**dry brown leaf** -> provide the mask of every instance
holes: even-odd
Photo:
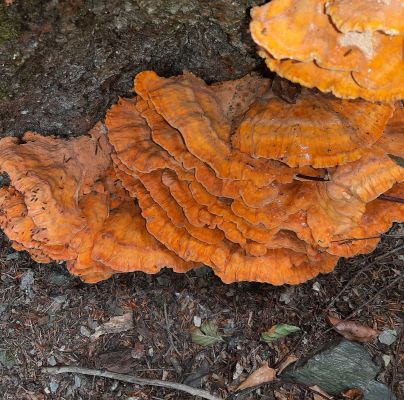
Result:
[[[371,328],[360,324],[354,321],[345,321],[335,317],[329,314],[328,319],[330,323],[337,332],[347,339],[352,341],[365,342],[369,342],[373,340],[378,336],[379,332]]]
[[[347,390],[342,394],[344,399],[345,398],[351,400],[363,400],[364,398],[364,396],[363,391],[357,388],[353,388]]]
[[[310,388],[313,392],[313,400],[323,400],[328,399],[332,400],[333,398],[332,396],[328,394],[318,386],[316,385],[312,386]]]
[[[133,324],[133,316],[132,312],[128,312],[121,316],[117,316],[112,318],[107,322],[96,328],[94,333],[89,337],[93,341],[99,337],[106,334],[110,334],[123,332],[128,330],[133,329],[134,325]]]
[[[279,375],[291,364],[297,361],[299,359],[293,354],[291,354],[283,361],[277,369],[276,371],[278,376]]]
[[[243,382],[238,386],[236,390],[238,391],[253,387],[266,382],[270,382],[274,380],[276,376],[276,371],[272,368],[269,367],[266,361],[260,368],[255,371]]]

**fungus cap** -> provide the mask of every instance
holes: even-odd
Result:
[[[328,9],[332,16],[326,15],[326,0],[274,0],[263,6],[253,8],[250,28],[253,39],[260,48],[259,54],[264,57],[269,68],[285,78],[309,87],[316,87],[325,92],[333,92],[336,96],[349,99],[361,97],[367,100],[389,102],[404,98],[404,62],[402,58],[403,34],[391,36],[377,30],[365,29],[361,31],[339,31],[331,20],[334,11],[333,4],[347,2],[329,1]],[[353,22],[356,15],[365,15],[364,19],[389,20],[388,15],[395,9],[399,19],[404,7],[395,2],[385,7],[381,6],[376,11],[369,3],[384,3],[381,1],[359,0],[361,13],[353,13],[350,6],[349,14]]]
[[[371,31],[382,31],[389,35],[404,35],[404,2],[401,0],[344,0],[331,0],[326,3],[326,12],[331,18],[333,22],[341,32],[360,31],[358,32]]]
[[[362,100],[347,101],[320,94],[315,94],[305,91],[300,96],[293,105],[278,98],[263,99],[257,102],[250,108],[233,138],[233,144],[243,152],[259,157],[279,160],[287,164],[291,167],[310,165],[316,168],[330,167],[359,159],[380,137],[393,111],[390,105],[373,104]]]

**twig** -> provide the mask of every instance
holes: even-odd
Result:
[[[164,314],[166,325],[166,329],[168,337],[170,343],[170,347],[167,351],[165,355],[166,356],[171,350],[172,348],[179,356],[181,355],[175,345],[173,339],[172,334],[170,330],[170,325],[168,319],[166,303],[164,303]]]
[[[336,243],[345,244],[354,241],[358,241],[375,239],[379,239],[383,236],[380,235],[376,235],[378,236],[365,237],[361,238],[348,238],[344,239],[336,240],[331,241],[331,243]]]
[[[43,373],[53,374],[73,373],[105,378],[136,384],[142,386],[151,386],[160,387],[177,390],[183,392],[209,400],[224,400],[221,398],[213,395],[206,391],[178,383],[159,380],[142,378],[124,374],[115,373],[103,370],[90,369],[86,368],[71,366],[61,366],[59,367],[47,367],[42,369]]]
[[[360,310],[371,303],[381,294],[392,287],[399,281],[403,278],[404,278],[404,274],[400,274],[397,278],[392,281],[391,283],[380,290],[373,296],[367,301],[359,306],[359,307],[345,318],[340,321],[337,325],[350,319],[356,315]],[[322,336],[330,331],[334,329],[335,326],[329,328],[320,335]]]
[[[322,181],[326,182],[330,180],[327,178],[315,176],[311,176],[302,174],[296,174],[296,178],[305,179],[305,180],[318,181]]]
[[[305,384],[299,382],[280,379],[279,378],[279,382],[285,384],[293,385],[298,387],[312,392],[312,393],[325,399],[328,400],[330,399],[330,397],[312,388]]]
[[[397,197],[383,194],[381,194],[378,198],[378,199],[387,201],[399,203],[403,203],[404,205],[404,198]]]
[[[332,299],[326,308],[323,310],[322,315],[326,315],[331,308],[344,292],[350,287],[354,284],[358,276],[368,270],[380,261],[397,252],[404,249],[404,244],[393,249],[374,258],[372,262],[366,264],[356,273],[354,277],[347,282],[341,289]],[[289,355],[295,352],[302,342],[304,338],[304,335],[301,336],[295,345],[277,362],[275,366],[279,366],[286,358]],[[313,317],[307,323],[312,323],[315,319],[317,315],[313,315]],[[323,333],[324,334],[328,332],[333,328],[330,328]],[[366,306],[365,304],[360,307]]]
[[[350,279],[338,293],[337,295],[333,297],[333,298],[324,311],[323,314],[327,313],[330,309],[340,297],[346,290],[347,289],[355,283],[357,277],[362,273],[368,270],[372,267],[379,261],[383,259],[388,257],[388,256],[397,252],[403,249],[404,249],[404,245],[402,245],[389,251],[379,256],[375,257],[373,261],[369,263],[364,265],[355,275],[352,279]]]
[[[285,380],[281,378],[277,378],[271,381],[259,384],[247,389],[232,393],[227,400],[236,400],[239,395],[243,397],[253,392],[259,388],[264,386],[271,385],[279,384],[284,385],[295,386],[301,389],[303,389],[321,397],[327,400],[331,398],[322,393],[302,383],[296,381],[290,380]]]
[[[380,290],[373,296],[367,301],[359,306],[359,307],[344,319],[345,320],[349,319],[353,317],[363,308],[374,301],[378,296],[392,287],[399,281],[404,278],[404,274],[400,274],[397,278],[392,281],[386,286]]]

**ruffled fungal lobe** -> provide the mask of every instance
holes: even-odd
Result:
[[[324,92],[331,92],[339,97],[349,99],[361,97],[367,100],[389,102],[404,98],[404,68],[402,56],[403,36],[403,3],[399,0],[385,1],[373,0],[361,0],[353,2],[342,0],[274,0],[262,6],[253,8],[250,28],[253,39],[259,47],[259,54],[264,57],[269,68],[285,78],[309,87],[316,87]]]

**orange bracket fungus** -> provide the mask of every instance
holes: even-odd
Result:
[[[394,101],[404,98],[404,63],[402,53],[404,41],[404,9],[402,0],[383,1],[379,0],[274,0],[262,6],[253,8],[250,28],[253,39],[259,47],[259,54],[264,57],[269,68],[285,78],[308,87],[316,87],[324,92],[331,92],[339,97],[350,99],[360,97],[370,101]]]
[[[98,282],[114,274],[138,270],[153,274],[166,266],[182,273],[203,264],[208,265],[225,283],[246,280],[282,284],[296,284],[333,270],[339,258],[372,251],[383,233],[396,221],[404,221],[404,204],[382,200],[404,198],[404,170],[391,156],[403,157],[404,143],[403,107],[399,104],[374,104],[360,99],[345,100],[304,89],[292,104],[275,95],[271,88],[271,80],[253,74],[238,80],[209,85],[190,73],[171,78],[163,78],[151,71],[144,71],[135,78],[136,98],[122,98],[106,113],[105,124],[99,122],[88,135],[68,140],[27,132],[21,140],[6,137],[0,141],[0,170],[8,174],[11,185],[0,188],[0,225],[16,250],[26,250],[37,262],[65,261],[70,272],[87,282]],[[340,34],[328,26],[328,17],[322,13],[324,2],[303,1],[308,7],[287,8],[294,2],[273,0],[271,8],[254,10],[254,21],[271,22],[273,33],[295,20],[301,23],[296,38],[281,35],[276,43],[263,31],[266,42],[279,46],[272,56],[290,57],[289,50],[303,63],[317,63],[319,68],[346,73],[369,62],[360,48],[344,57]],[[326,40],[314,53],[310,48],[307,20],[315,7],[312,23],[327,31]],[[330,14],[343,14],[343,1],[326,3]],[[370,24],[377,33],[382,27],[365,20],[359,24]],[[303,33],[308,35],[305,40],[298,40]]]

